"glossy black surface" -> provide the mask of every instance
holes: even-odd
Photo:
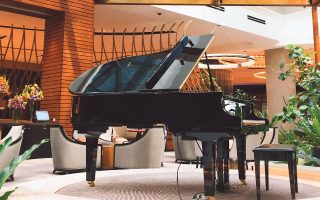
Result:
[[[245,135],[243,131],[242,121],[240,117],[231,115],[224,110],[222,92],[200,92],[194,93],[180,92],[181,87],[195,67],[213,39],[213,35],[205,35],[203,36],[192,36],[184,37],[171,51],[148,55],[128,58],[117,60],[89,70],[76,79],[70,86],[70,92],[74,94],[72,112],[72,123],[74,128],[80,132],[88,133],[87,138],[87,181],[95,181],[95,170],[97,139],[99,133],[105,132],[109,126],[125,126],[137,128],[150,128],[158,124],[165,124],[168,129],[175,133],[181,133],[183,137],[195,138],[203,141],[204,156],[203,160],[204,170],[204,186],[205,194],[211,196],[215,195],[215,169],[216,151],[215,140],[230,135],[236,136],[237,140],[239,167],[239,179],[245,179],[245,170],[244,166],[245,154]],[[228,182],[228,169],[224,169],[223,164],[227,165],[228,153],[222,151],[223,163],[219,163],[222,170],[219,175],[223,180],[219,182],[221,187]],[[255,118],[251,111],[247,111],[247,119]],[[89,131],[96,133],[90,135]]]
[[[126,125],[130,127],[143,128],[153,127],[156,124],[165,124],[170,130],[175,132],[188,131],[217,131],[232,132],[241,130],[241,121],[240,117],[229,115],[225,112],[221,104],[222,96],[221,92],[193,93],[169,92],[145,92],[141,93],[133,93],[113,95],[88,95],[79,97],[75,97],[73,102],[74,110],[72,117],[73,127],[81,132],[94,131],[105,131],[110,126],[115,126]]]
[[[146,90],[163,90],[161,89],[179,90],[181,86],[189,74],[195,67],[208,46],[213,39],[213,34],[197,36],[185,36],[178,42],[174,48],[169,51],[162,52],[140,56],[129,57],[113,61],[91,69],[81,75],[75,80],[72,83],[69,88],[70,92],[77,95],[87,94],[128,92]]]

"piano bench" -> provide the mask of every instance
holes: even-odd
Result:
[[[291,194],[291,198],[295,200],[295,192],[298,192],[297,169],[297,168],[296,145],[282,144],[263,144],[253,150],[254,154],[255,165],[256,187],[257,199],[259,200],[261,199],[260,184],[260,161],[263,160],[265,161],[265,172],[266,190],[269,190],[269,168],[268,170],[269,165],[268,161],[287,161],[288,163],[289,174]]]

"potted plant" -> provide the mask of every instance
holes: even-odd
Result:
[[[284,130],[284,133],[290,134],[294,133],[298,146],[303,149],[304,152],[314,152],[316,157],[320,146],[320,112],[319,108],[320,102],[320,76],[319,63],[313,66],[310,54],[306,54],[303,48],[298,46],[289,46],[289,58],[293,60],[293,62],[289,64],[289,69],[284,71],[284,64],[280,64],[280,69],[282,72],[279,76],[279,80],[285,80],[287,77],[294,76],[297,84],[302,90],[296,94],[289,97],[285,107],[283,108],[282,112],[277,115],[277,119],[283,122],[293,123],[297,127],[293,130]]]
[[[31,156],[32,152],[38,148],[38,147],[44,143],[48,142],[48,139],[44,139],[38,144],[32,145],[29,149],[22,154],[16,157],[10,162],[9,166],[8,166],[1,171],[0,172],[0,189],[8,178],[12,175],[18,165]],[[13,142],[11,136],[4,141],[4,142],[0,144],[0,153],[1,153],[8,147],[9,147],[12,142]],[[16,190],[14,189],[15,190],[8,191],[1,195],[0,196],[0,200],[7,200],[10,195]]]

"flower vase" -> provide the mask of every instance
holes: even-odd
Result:
[[[20,112],[19,110],[13,110],[13,116],[12,114],[13,120],[14,123],[18,123]]]
[[[33,121],[34,111],[34,101],[30,100],[29,107],[29,117],[30,121]]]

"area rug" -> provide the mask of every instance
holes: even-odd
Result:
[[[177,184],[176,183],[176,173],[172,172],[168,172],[164,173],[153,174],[143,173],[137,173],[99,178],[96,179],[96,187],[89,187],[85,181],[73,184],[63,188],[56,192],[58,194],[69,196],[106,200],[179,200]],[[242,184],[238,179],[236,174],[230,174],[230,186],[229,190],[223,193],[217,192],[216,199],[221,200],[241,200],[256,199],[255,182],[255,178],[251,175],[247,176],[247,184]],[[199,172],[180,172],[179,175],[180,193],[181,199],[191,199],[197,193],[203,191],[203,175]],[[262,199],[269,199],[282,200],[291,199],[290,193],[289,180],[274,178],[275,177],[270,178],[269,184],[270,188],[269,191],[265,191],[264,177],[261,177],[261,183]],[[299,193],[296,194],[297,199],[307,199],[311,198],[316,199],[320,198],[320,184],[319,187],[302,183],[299,183]]]

